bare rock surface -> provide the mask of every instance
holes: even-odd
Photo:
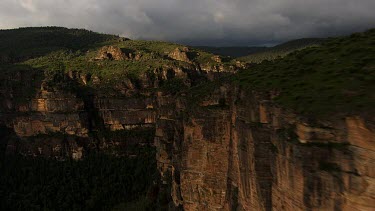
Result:
[[[112,60],[123,60],[127,57],[125,55],[119,47],[115,46],[105,46],[100,49],[96,58],[94,59],[99,60],[103,60],[107,59]]]
[[[234,87],[224,86],[214,92],[204,100],[202,105],[186,111],[189,106],[184,100],[180,101],[161,99],[159,111],[162,118],[157,119],[155,143],[157,147],[158,168],[164,180],[164,186],[169,192],[175,207],[181,207],[185,210],[327,210],[375,210],[374,200],[375,166],[375,128],[360,117],[349,117],[319,124],[311,124],[298,116],[268,103],[270,99],[261,99],[257,96]],[[225,99],[229,106],[218,107],[221,99]],[[169,112],[166,107],[173,108],[174,112]]]
[[[190,60],[188,55],[189,49],[186,47],[182,48],[177,48],[169,54],[169,57],[176,60],[185,62],[190,63],[191,63],[191,60]]]

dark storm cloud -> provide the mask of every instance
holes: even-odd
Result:
[[[54,25],[81,28],[85,28],[96,31],[123,35],[136,39],[158,39],[202,45],[239,45],[270,44],[296,38],[307,37],[333,36],[367,29],[375,26],[375,0],[370,0],[0,0],[0,28],[12,28],[26,26]]]

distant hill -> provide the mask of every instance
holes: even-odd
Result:
[[[288,54],[296,50],[300,50],[307,47],[318,45],[328,39],[320,38],[302,38],[304,39],[299,39],[290,41],[270,48],[266,48],[265,50],[249,54],[249,55],[242,57],[238,58],[239,60],[250,63],[259,63],[265,60],[273,60],[280,57],[283,57]]]
[[[194,47],[216,55],[227,56],[233,57],[234,58],[246,56],[250,54],[252,54],[264,51],[268,49],[267,47],[220,47],[200,46],[194,46]]]
[[[25,60],[45,55],[57,50],[83,50],[96,43],[101,43],[107,41],[120,39],[119,37],[114,35],[102,34],[83,29],[70,29],[62,27],[27,27],[23,28],[6,30],[0,30],[0,52],[2,57],[6,57],[6,60],[15,61]]]
[[[321,38],[304,38],[302,39],[292,40],[273,47],[251,47],[253,46],[247,47],[221,47],[199,46],[194,47],[202,50],[216,55],[227,56],[234,58],[238,58],[241,61],[252,63],[258,63],[264,60],[272,60],[279,57],[282,57],[293,51],[302,49],[309,46],[318,45],[327,39]]]

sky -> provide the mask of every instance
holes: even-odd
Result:
[[[30,26],[62,26],[72,28],[83,28],[104,33],[116,34],[134,39],[163,40],[192,45],[235,46],[270,45],[294,39],[308,37],[322,37],[342,35],[365,30],[371,28],[375,28],[375,0],[0,0],[0,29],[5,29]]]

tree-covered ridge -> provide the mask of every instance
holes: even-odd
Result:
[[[290,54],[284,58],[271,61],[266,61],[258,65],[254,65],[247,70],[241,71],[234,77],[234,81],[243,87],[254,90],[254,89],[262,92],[273,91],[279,94],[274,100],[285,108],[290,108],[300,113],[308,115],[319,116],[344,113],[349,114],[367,113],[374,114],[375,102],[375,29],[362,33],[357,33],[347,37],[341,37],[329,40],[316,47],[310,47]]]
[[[111,35],[100,34],[86,30],[76,29],[70,29],[58,27],[41,27],[37,28],[23,28],[11,30],[4,30],[0,32],[0,38],[3,37],[0,52],[0,67],[1,73],[8,72],[14,68],[19,69],[22,65],[47,73],[46,78],[62,78],[61,75],[74,71],[78,75],[98,78],[100,83],[93,84],[92,80],[87,82],[87,87],[93,87],[98,90],[110,89],[117,86],[125,78],[137,79],[145,73],[152,74],[155,70],[180,68],[181,69],[193,70],[199,68],[207,68],[223,66],[227,69],[235,65],[235,61],[225,58],[220,61],[213,59],[214,55],[195,48],[189,48],[178,44],[159,41],[151,41],[131,40]],[[98,58],[105,47],[110,47],[114,49],[120,49],[121,54],[124,58],[120,59],[106,58]],[[182,60],[176,59],[170,56],[176,49],[180,49],[182,53],[187,55],[187,60]],[[62,81],[53,81],[53,83],[59,83]]]
[[[249,55],[242,57],[239,58],[239,60],[250,63],[259,63],[265,60],[272,60],[283,57],[290,53],[294,52],[294,51],[303,49],[308,47],[317,46],[326,40],[327,39],[317,38],[302,38],[304,39],[299,39],[286,42],[276,46],[264,49]]]
[[[4,30],[0,30],[0,55],[2,59],[11,62],[16,62],[18,61],[45,55],[54,51],[63,49],[76,51],[77,50],[84,50],[95,44],[107,41],[120,39],[119,37],[114,35],[102,34],[83,29],[71,29],[60,27],[27,27],[24,28]]]
[[[261,52],[269,50],[270,48],[264,46],[260,47],[253,46],[247,47],[222,47],[202,46],[196,46],[196,48],[204,50],[204,51],[212,53],[218,55],[224,56],[228,56],[234,58],[242,57],[247,56],[251,54],[255,54]]]

